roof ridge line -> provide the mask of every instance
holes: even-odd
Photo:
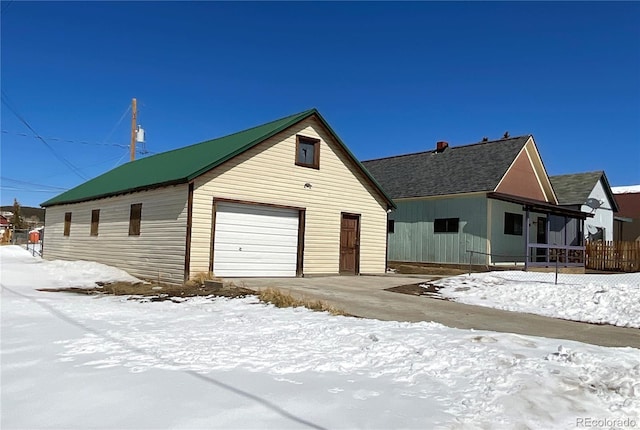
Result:
[[[299,116],[313,112],[317,112],[317,108],[313,108],[294,114],[285,116],[278,119],[261,124],[245,129],[229,134],[200,142],[188,146],[186,147],[198,145],[204,143],[224,138],[229,137],[242,133],[258,128],[266,126],[286,119],[295,117]]]
[[[490,141],[482,142],[478,142],[456,146],[448,146],[448,151],[452,150],[465,148],[473,146],[482,145],[492,143],[502,142],[503,141],[520,139],[525,137],[529,138],[532,134],[527,134],[529,135],[524,135],[513,137],[497,139]],[[418,155],[438,152],[434,149],[432,150],[424,151],[420,151],[412,153],[401,154],[365,160],[362,162],[376,161],[401,157]]]
[[[596,170],[584,172],[569,173],[563,174],[559,174],[550,176],[550,177],[569,176],[582,175],[600,173],[598,174],[603,174],[604,172],[604,170],[600,169],[601,170]]]
[[[232,133],[206,140],[195,143],[189,145],[160,152],[151,156],[139,159],[134,161],[134,162],[153,158],[157,156],[194,147],[200,145],[212,142],[229,137],[243,133],[281,121],[286,119],[308,114],[312,112],[317,112],[317,108],[313,108],[291,115],[290,115],[271,121],[248,128]]]

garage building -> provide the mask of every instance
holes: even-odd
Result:
[[[316,110],[312,109],[227,136],[129,162],[44,202],[46,218],[44,257],[48,259],[89,260],[116,266],[138,277],[177,284],[199,272],[211,272],[220,277],[321,275],[325,274],[367,274],[384,273],[386,266],[387,211],[394,207],[393,203]]]

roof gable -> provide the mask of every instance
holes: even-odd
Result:
[[[223,137],[203,142],[130,162],[116,168],[86,182],[43,203],[42,207],[79,202],[162,186],[166,186],[189,182],[200,175],[216,167],[282,131],[315,114],[337,141],[343,147],[358,169],[362,171],[389,204],[393,206],[392,201],[329,126],[316,109],[312,109]]]
[[[541,201],[547,201],[544,191],[538,180],[533,163],[524,147],[516,158],[494,191],[501,193],[529,198]]]
[[[584,205],[599,181],[601,181],[606,195],[614,212],[618,210],[617,204],[604,171],[595,171],[593,172],[586,172],[574,174],[556,175],[549,178],[556,193],[560,205]]]
[[[449,147],[442,151],[429,151],[366,161],[362,163],[394,199],[494,191],[508,170],[531,137],[531,135],[497,140],[456,147]]]

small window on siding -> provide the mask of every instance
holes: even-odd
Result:
[[[130,211],[129,232],[129,236],[139,236],[140,234],[142,204],[141,203],[137,204],[132,204]]]
[[[523,236],[523,214],[517,214],[505,212],[504,225],[504,234],[511,235],[516,235]]]
[[[443,218],[439,219],[434,219],[434,232],[436,233],[459,232],[459,218]]]
[[[395,221],[393,220],[388,220],[387,227],[388,233],[394,233],[395,231]]]
[[[70,228],[71,224],[72,214],[71,212],[66,212],[64,218],[64,233],[63,231],[64,236],[70,236]]]
[[[98,236],[98,228],[100,213],[100,209],[96,209],[91,211],[91,228],[90,235],[93,236]]]
[[[296,136],[296,160],[295,164],[299,166],[319,169],[319,163],[320,141],[319,139],[312,138],[301,136]]]

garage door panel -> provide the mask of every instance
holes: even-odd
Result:
[[[224,217],[219,220],[217,215],[216,221],[217,225],[224,225],[230,228],[237,226],[262,227],[262,221],[267,217],[253,217],[241,218],[239,217],[236,219]],[[298,225],[298,218],[281,220],[276,216],[269,216],[269,227],[282,230],[285,229],[292,229],[293,227]]]
[[[298,226],[299,218],[298,211],[254,205],[219,203],[216,210],[215,238],[214,243],[214,273],[218,276],[295,276],[297,267]]]
[[[231,267],[227,270],[232,274],[224,275],[215,275],[218,276],[222,276],[231,277],[235,276],[248,277],[291,277],[290,272],[288,268],[280,269],[271,267],[269,268],[255,268],[243,266],[237,266],[235,267]],[[241,273],[241,275],[236,275],[232,273]]]
[[[282,243],[293,245],[297,244],[298,235],[298,231],[293,232],[287,231],[272,231],[265,227],[266,231],[248,228],[244,229],[237,228],[233,230],[223,230],[219,228],[216,228],[216,239],[220,241],[220,242],[231,243],[271,243],[275,245]]]
[[[268,246],[279,247],[283,246],[290,247],[295,247],[298,242],[297,238],[288,236],[262,236],[246,234],[230,235],[225,233],[223,236],[216,240],[216,244],[223,246],[228,245],[231,247],[226,249],[233,249],[244,248],[255,245],[258,246]]]
[[[297,224],[295,231],[292,227],[288,228],[275,228],[271,226],[236,225],[216,224],[216,233],[219,232],[229,235],[231,234],[236,235],[254,235],[277,236],[282,236],[297,237]]]
[[[268,243],[258,244],[260,243],[255,243],[239,246],[233,243],[216,243],[215,252],[219,252],[221,257],[228,253],[243,252],[245,253],[250,252],[265,253],[292,254],[297,255],[297,250],[291,245],[272,245]]]
[[[258,264],[263,264],[267,263],[271,265],[291,268],[290,264],[284,259],[289,258],[295,258],[295,255],[282,253],[278,254],[274,254],[272,253],[268,254],[257,252],[243,252],[244,254],[242,258],[250,259],[251,265]],[[219,263],[226,263],[233,264],[237,263],[239,265],[245,264],[241,258],[232,254],[225,254],[220,256]]]
[[[231,219],[237,219],[242,221],[256,217],[260,218],[266,216],[275,216],[282,220],[291,219],[297,219],[297,211],[289,209],[275,208],[264,206],[254,205],[234,204],[218,203],[217,208],[219,213],[223,218],[227,217]]]

